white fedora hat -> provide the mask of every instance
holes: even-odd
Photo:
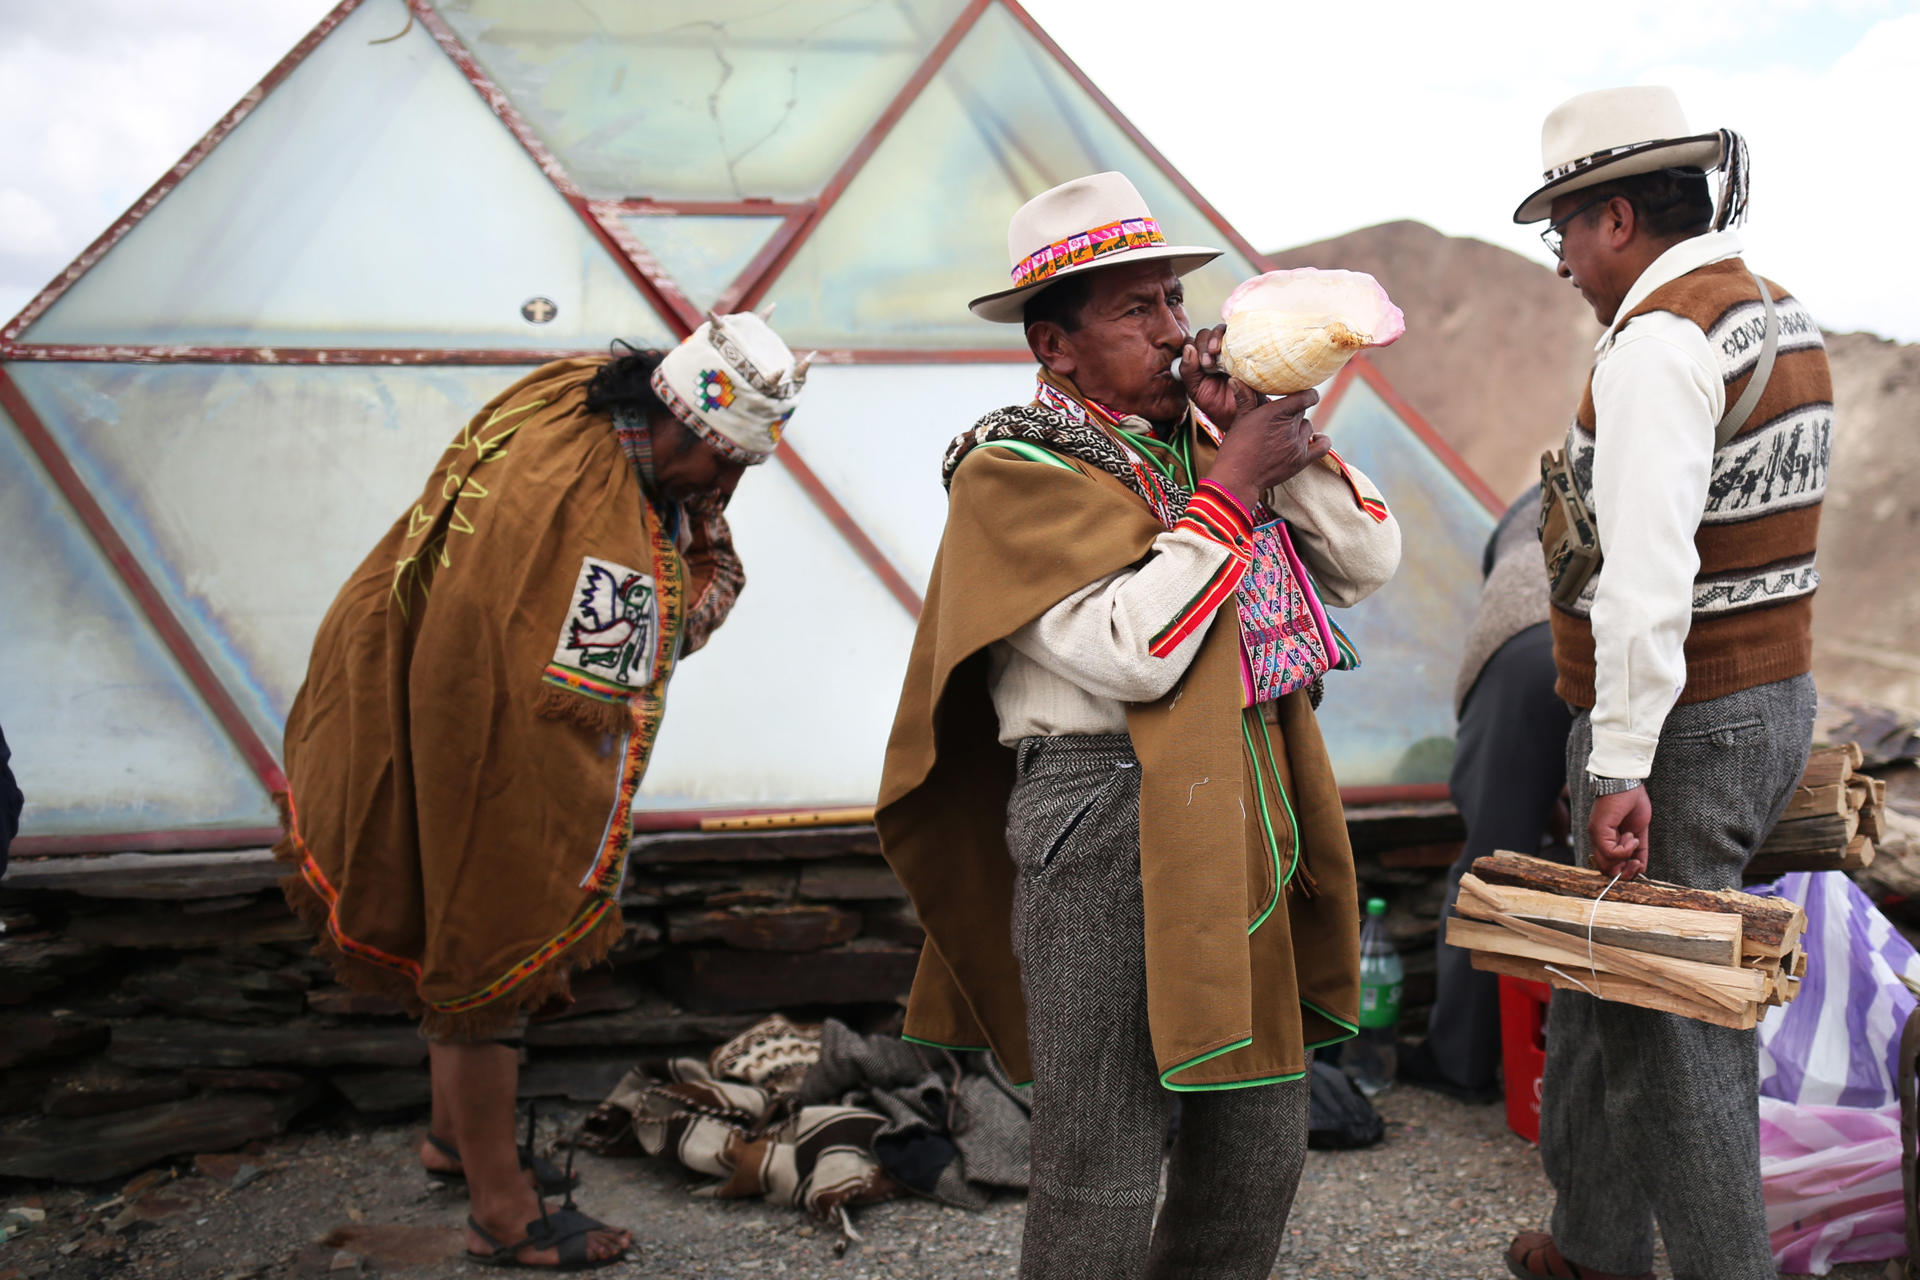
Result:
[[[1034,197],[1013,214],[1008,233],[1012,287],[972,300],[969,310],[986,320],[1003,323],[1022,323],[1027,299],[1067,277],[1103,267],[1166,258],[1181,276],[1220,256],[1221,249],[1169,245],[1135,186],[1119,172],[1103,172],[1064,183]]]
[[[1723,132],[1690,134],[1679,100],[1671,89],[1660,86],[1634,86],[1585,92],[1560,105],[1549,114],[1542,129],[1543,185],[1527,197],[1515,211],[1514,222],[1522,224],[1548,219],[1554,198],[1608,181],[1676,167],[1695,168],[1707,173],[1721,167],[1728,143]]]

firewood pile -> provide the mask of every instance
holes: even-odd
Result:
[[[1792,1001],[1805,974],[1806,954],[1800,943],[1807,917],[1795,902],[1732,891],[1704,891],[1639,878],[1613,882],[1603,873],[1513,853],[1499,853],[1478,860],[1461,882],[1456,917],[1448,922],[1447,942],[1473,952],[1473,967],[1738,1029],[1754,1028],[1763,1009]]]
[[[1873,864],[1877,842],[1885,838],[1886,782],[1859,772],[1864,762],[1861,748],[1854,742],[1813,751],[1800,782],[1776,827],[1749,863],[1748,879],[1771,879],[1790,871],[1860,871]]]

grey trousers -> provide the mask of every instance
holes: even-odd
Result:
[[[1463,851],[1449,872],[1442,919],[1452,915],[1460,880],[1477,858],[1502,850],[1533,854],[1539,849],[1566,777],[1566,745],[1572,714],[1554,694],[1555,673],[1550,626],[1544,622],[1517,633],[1490,656],[1461,710],[1449,792],[1467,827]],[[1434,1064],[1455,1084],[1475,1089],[1493,1086],[1501,1056],[1497,976],[1473,969],[1469,951],[1446,944],[1443,931],[1436,943],[1436,998],[1429,1018],[1428,1043]]]
[[[1552,997],[1539,1141],[1545,1171],[1557,1194],[1551,1233],[1565,1258],[1591,1269],[1628,1275],[1651,1269],[1656,1221],[1677,1280],[1774,1280],[1759,1173],[1756,1034],[1560,990]],[[1739,888],[1744,865],[1782,811],[1806,764],[1815,709],[1814,682],[1804,676],[1677,708],[1666,720],[1647,786],[1653,810],[1648,876],[1704,889]],[[1585,829],[1594,801],[1584,768],[1593,738],[1587,712],[1576,714],[1567,754],[1576,855],[1583,865],[1590,851]]]
[[[1140,772],[1125,734],[1026,739],[1019,748],[1017,780],[1009,803],[1008,842],[1018,870],[1013,909],[1013,943],[1021,965],[1033,1061],[1030,1188],[1019,1275],[1024,1280],[1259,1280],[1270,1275],[1306,1155],[1308,1081],[1183,1094],[1179,1131],[1171,1152],[1166,1203],[1156,1228],[1154,1210],[1174,1095],[1159,1084],[1148,1028],[1138,817]]]

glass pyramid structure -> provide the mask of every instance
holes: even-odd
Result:
[[[346,0],[0,334],[0,539],[15,551],[0,582],[0,716],[28,802],[20,853],[243,847],[271,841],[281,728],[325,606],[474,407],[539,363],[627,342],[667,347],[713,310],[777,303],[777,326],[796,348],[824,351],[779,462],[750,476],[731,512],[752,585],[707,652],[684,666],[639,804],[643,827],[690,827],[716,815],[870,805],[917,610],[944,517],[937,472],[944,444],[985,408],[1029,398],[1032,369],[1017,329],[974,321],[963,304],[1004,277],[1006,216],[1036,191],[1082,173],[1121,169],[1142,191],[1171,238],[1227,250],[1187,284],[1196,324],[1264,261],[1117,111],[1013,0],[824,0],[774,7],[740,1]],[[1361,672],[1332,677],[1322,724],[1351,799],[1439,799],[1452,749],[1451,666],[1472,610],[1490,496],[1370,368],[1356,361],[1318,415],[1343,452],[1379,480],[1408,532],[1400,578],[1345,619],[1366,660]],[[728,678],[745,669],[778,672],[773,689]]]

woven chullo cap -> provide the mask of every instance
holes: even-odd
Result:
[[[798,359],[761,316],[747,312],[724,316],[712,316],[662,359],[651,378],[651,387],[668,409],[721,457],[743,465],[758,465],[772,455],[798,402],[811,356]]]

